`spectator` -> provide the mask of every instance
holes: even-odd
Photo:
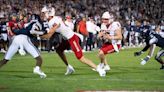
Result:
[[[83,35],[83,42],[81,42],[81,46],[84,52],[84,46],[86,46],[87,36],[88,38],[89,34],[86,27],[86,18],[83,14],[82,19],[78,24],[77,29],[76,33],[77,32]]]

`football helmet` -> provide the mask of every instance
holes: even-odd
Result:
[[[109,20],[109,24],[114,21],[114,17],[113,14],[112,14],[107,11],[108,12],[104,12],[102,15],[102,19],[108,19]]]
[[[54,16],[55,14],[55,9],[52,7],[50,7],[44,6],[41,11],[41,12],[45,13],[46,20],[47,19],[51,16]]]

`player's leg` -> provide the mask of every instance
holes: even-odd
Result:
[[[105,70],[96,66],[96,64],[95,64],[90,60],[86,58],[83,56],[79,59],[82,63],[83,63],[91,67],[98,72],[100,76],[106,76],[106,74]]]
[[[159,69],[164,69],[164,59],[163,61],[162,56],[164,56],[164,49],[161,49],[157,54],[155,57],[156,60],[161,64],[161,68]]]
[[[111,44],[104,44],[100,49],[100,50],[98,54],[99,58],[101,63],[98,65],[100,68],[104,68],[106,71],[110,70],[110,68],[109,64],[108,64],[106,59],[105,56],[105,55],[109,53],[113,53],[115,51],[113,45]]]
[[[41,56],[40,55],[38,56],[34,59],[38,62],[36,62],[36,66],[42,67],[41,66],[43,61],[42,60]]]
[[[103,51],[101,50],[100,49],[98,55],[100,59],[100,61],[101,63],[106,64],[107,64],[105,57],[105,55]]]
[[[143,59],[140,60],[142,60],[140,64],[143,65],[145,65],[150,59],[152,57],[156,47],[156,45],[154,44],[150,46],[150,49],[147,56]]]
[[[105,57],[105,55],[103,51],[101,49],[98,54],[100,60],[100,64],[99,62],[98,67],[103,68],[107,71],[110,70],[110,67]]]
[[[9,60],[4,59],[0,61],[0,68],[8,62]]]
[[[74,34],[73,39],[72,37],[69,41],[71,48],[75,54],[77,58],[78,59],[83,63],[88,65],[93,68],[96,68],[96,66],[91,60],[87,59],[83,56],[82,49],[79,44],[79,40],[77,36],[75,35]]]
[[[60,49],[56,49],[56,51],[59,56],[67,67],[68,65],[67,58],[66,57],[64,53],[65,52]]]
[[[41,67],[42,63],[42,58],[41,58],[39,50],[34,46],[29,37],[26,37],[28,38],[24,40],[24,44],[23,45],[25,50],[30,54],[36,59],[36,66],[37,66]]]
[[[70,65],[69,65],[66,57],[64,53],[64,50],[60,49],[62,48],[57,48],[56,51],[59,56],[65,64],[67,67],[67,69],[65,75],[68,75],[73,73],[74,72],[75,72],[74,68]]]
[[[46,76],[46,75],[41,69],[42,62],[43,62],[39,52],[37,48],[34,46],[30,40],[30,38],[27,38],[26,42],[25,40],[24,42],[24,46],[25,50],[29,53],[35,58],[36,62],[36,66],[34,68],[33,72],[36,74],[40,75],[41,78],[45,78]]]
[[[18,44],[15,43],[15,40],[13,40],[13,41],[9,47],[8,50],[5,55],[3,60],[0,61],[0,67],[1,67],[6,64],[10,59],[11,61],[11,57],[12,59],[13,55],[15,55],[15,54],[18,50],[19,47]]]
[[[6,53],[5,45],[5,41],[4,40],[0,40],[0,49],[1,47],[0,52],[5,53]]]
[[[74,35],[70,40],[69,38],[69,41],[71,48],[75,54],[78,60],[79,60],[83,63],[97,70],[98,71],[100,76],[105,76],[106,72],[103,70],[99,68],[90,60],[84,57],[83,52],[82,54],[82,49],[79,44],[78,40],[79,40],[77,36]]]

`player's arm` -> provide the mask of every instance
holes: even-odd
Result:
[[[60,25],[61,24],[54,24],[52,28],[50,28],[48,33],[44,35],[41,36],[41,38],[45,38],[48,39],[54,34],[56,30]]]
[[[150,46],[150,51],[148,52],[148,56],[152,57],[156,47],[156,45],[154,44]]]
[[[119,28],[116,30],[116,34],[112,37],[112,39],[117,40],[122,40],[122,33],[121,28]]]
[[[102,38],[102,37],[105,33],[105,31],[100,31],[97,36],[98,39]]]
[[[152,45],[147,45],[140,51],[144,52],[147,51],[150,47]]]
[[[142,61],[141,60],[141,65],[145,65],[147,61],[148,63],[149,60],[153,55],[156,45],[154,45],[156,44],[152,45],[151,44],[150,49],[147,56],[143,59],[141,59]]]
[[[117,30],[116,28],[115,35],[112,36],[108,34],[105,35],[105,39],[106,38],[110,40],[122,40],[122,36],[121,29],[120,26]]]
[[[148,61],[153,55],[156,45],[154,44],[152,45],[150,45],[149,49],[150,47],[150,49],[147,56],[143,59],[146,61]]]
[[[151,45],[147,44],[146,45],[141,51],[135,52],[134,51],[134,56],[139,56],[150,48]]]

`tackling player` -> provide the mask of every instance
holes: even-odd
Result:
[[[51,47],[54,46],[54,48],[56,51],[56,52],[62,60],[67,67],[67,69],[65,75],[68,75],[74,73],[75,71],[73,67],[73,65],[72,67],[69,63],[68,65],[68,61],[64,52],[64,50],[66,50],[70,48],[70,46],[68,40],[65,39],[67,38],[64,38],[61,34],[57,33],[54,33],[50,39],[49,40],[50,47],[49,48],[49,49],[53,48]]]
[[[106,72],[102,69],[98,68],[92,61],[84,57],[83,52],[82,54],[82,49],[79,44],[79,39],[72,30],[67,26],[66,25],[63,21],[61,17],[57,16],[55,16],[55,9],[52,7],[45,7],[43,8],[46,10],[42,11],[45,15],[45,16],[48,21],[48,22],[50,28],[49,33],[42,36],[43,38],[47,38],[47,39],[51,38],[54,33],[57,32],[61,34],[63,36],[69,41],[69,46],[70,44],[71,48],[76,56],[76,58],[82,62],[83,63],[90,66],[91,67],[97,70],[97,73],[98,71],[100,76],[105,76],[106,74]]]

